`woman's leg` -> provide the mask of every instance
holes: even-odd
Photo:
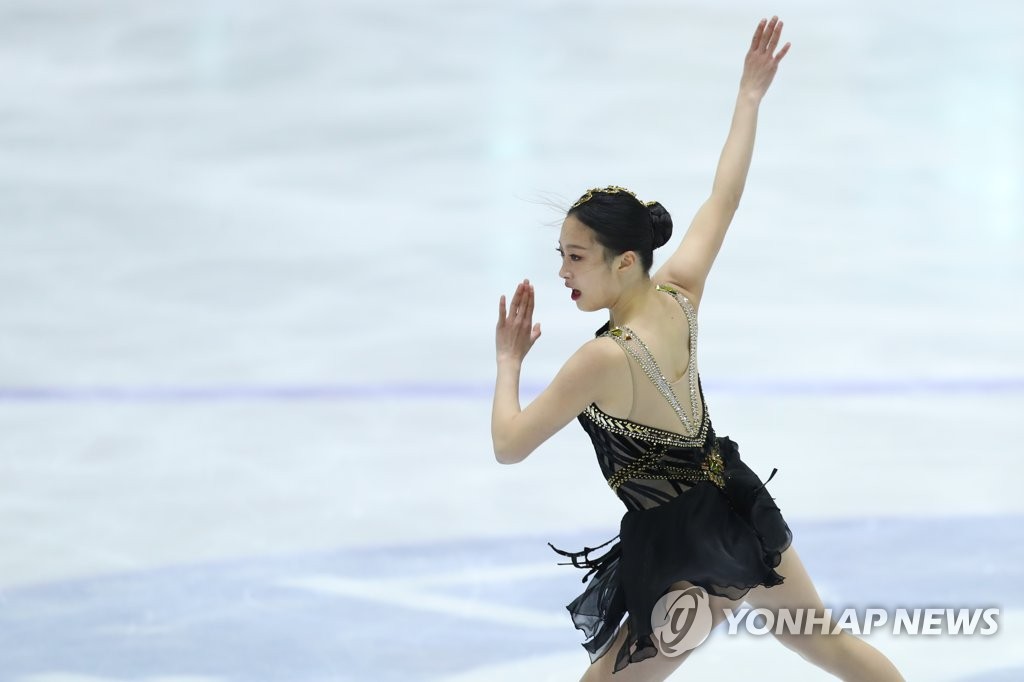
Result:
[[[625,638],[628,629],[623,625],[615,641],[605,655],[589,666],[579,682],[660,682],[668,678],[689,656],[695,649],[684,652],[677,656],[668,657],[659,650],[654,657],[635,663],[631,663],[624,669],[613,675],[614,664],[617,653]],[[712,611],[712,630],[725,620],[725,610],[732,610],[741,605],[742,601],[734,601],[719,597],[709,596],[709,605]],[[684,590],[692,585],[683,581],[670,586],[674,590]]]
[[[786,631],[775,635],[778,640],[810,662],[848,682],[857,681],[881,682],[905,680],[896,668],[883,654],[863,640],[845,631],[835,635],[821,632],[824,628],[817,626],[812,634],[792,634]],[[755,608],[764,608],[775,613],[778,622],[776,609],[787,608],[813,608],[817,616],[822,616],[825,607],[792,544],[782,555],[780,566],[776,570],[786,579],[783,584],[770,587],[761,586],[748,592],[744,600]]]

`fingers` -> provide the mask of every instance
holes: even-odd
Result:
[[[533,285],[529,284],[529,280],[527,279],[518,284],[509,307],[508,317],[512,318],[513,322],[521,322],[526,321],[528,327],[533,312],[534,304],[534,290]],[[504,322],[505,317],[499,317],[500,322]]]
[[[769,55],[773,54],[780,39],[783,26],[783,22],[780,19],[775,26],[771,37],[768,44],[767,51]]]
[[[762,39],[759,47],[761,51],[766,52],[768,51],[771,39],[775,31],[778,20],[778,16],[774,16],[768,23],[762,35]]]
[[[751,50],[757,50],[759,46],[764,30],[767,21],[766,19],[762,19],[755,30],[751,45]]]
[[[515,314],[518,322],[525,322],[529,327],[529,322],[533,311],[534,289],[527,278],[517,286]]]
[[[777,44],[781,34],[782,23],[777,16],[773,16],[771,20],[762,19],[759,23],[754,34],[751,45],[751,51],[757,51],[771,53]]]
[[[509,309],[509,316],[514,319],[518,316],[523,295],[523,285],[521,282],[517,287],[513,296]]]
[[[533,285],[526,278],[524,281],[518,284],[510,305],[507,316],[505,310],[505,295],[501,296],[499,302],[499,318],[497,328],[497,342],[499,349],[499,353],[506,351],[518,352],[520,356],[525,354],[542,333],[540,323],[533,324],[532,319],[535,298]]]
[[[751,54],[758,53],[766,56],[772,60],[770,67],[774,68],[788,52],[791,46],[788,42],[775,55],[776,49],[781,39],[783,23],[777,16],[773,16],[771,20],[763,19],[759,22],[754,34],[751,45]],[[750,64],[760,63],[758,59]],[[751,56],[747,55],[750,60]]]
[[[525,321],[527,326],[529,326],[531,322],[534,309],[534,303],[535,299],[533,286],[529,284],[528,280],[526,280],[526,286],[528,287],[527,294],[527,305],[525,315]]]

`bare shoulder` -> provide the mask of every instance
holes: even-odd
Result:
[[[578,358],[583,367],[592,371],[607,372],[622,367],[628,368],[628,364],[622,351],[613,340],[605,336],[591,339],[582,345],[573,357]]]
[[[658,279],[652,278],[655,284],[667,286],[675,290],[689,301],[695,312],[698,310],[700,303],[700,294],[696,293],[677,283],[668,281],[660,278]]]
[[[598,337],[585,342],[569,361],[578,361],[578,371],[590,373],[597,383],[598,402],[610,395],[617,394],[617,388],[630,381],[631,372],[627,356],[615,341],[607,337]]]

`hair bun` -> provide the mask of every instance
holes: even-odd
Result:
[[[654,202],[647,207],[651,216],[653,227],[653,248],[656,249],[668,242],[672,234],[672,220],[668,211],[658,202]]]

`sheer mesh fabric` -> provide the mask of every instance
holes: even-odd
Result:
[[[705,450],[699,447],[672,447],[650,442],[641,437],[618,433],[598,424],[584,413],[579,416],[578,420],[594,444],[599,466],[606,479],[610,479],[616,473],[636,460],[638,453],[663,452],[660,459],[665,465],[676,464],[680,466],[699,467]],[[683,479],[646,479],[634,478],[626,481],[616,489],[616,493],[628,509],[643,509],[658,506],[665,503],[692,486]],[[657,473],[664,473],[664,466],[651,468]],[[598,409],[592,405],[591,410]],[[709,438],[712,432],[708,430]]]

